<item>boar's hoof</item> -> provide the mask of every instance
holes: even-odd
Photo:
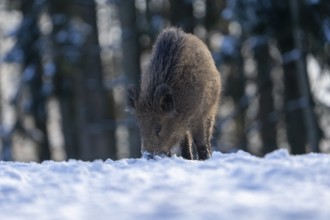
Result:
[[[211,154],[209,150],[207,149],[198,149],[198,159],[201,160],[206,160],[210,158],[211,156]]]

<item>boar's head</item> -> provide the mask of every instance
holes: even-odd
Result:
[[[152,157],[156,155],[165,156],[169,156],[171,153],[171,148],[179,142],[182,136],[180,131],[182,126],[178,119],[178,113],[175,107],[175,104],[171,88],[165,84],[161,84],[154,89],[139,95],[138,89],[134,88],[128,89],[128,106],[130,111],[135,115],[140,129],[142,146],[141,147],[141,151],[144,156]]]

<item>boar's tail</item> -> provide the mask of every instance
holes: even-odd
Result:
[[[184,45],[185,33],[181,29],[175,28],[167,28],[161,32],[157,39],[152,53],[150,65],[150,70],[154,78],[153,81],[157,85],[171,81],[171,79],[178,63],[181,52]]]

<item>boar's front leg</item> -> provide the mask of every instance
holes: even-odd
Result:
[[[192,146],[192,140],[191,136],[189,132],[188,131],[185,135],[183,140],[181,141],[180,146],[181,152],[181,156],[186,159],[191,160],[193,159]]]

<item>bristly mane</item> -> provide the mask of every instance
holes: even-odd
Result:
[[[153,50],[149,67],[149,73],[153,83],[152,83],[155,87],[151,89],[154,91],[156,86],[160,85],[162,83],[168,83],[170,82],[175,70],[178,63],[180,54],[183,47],[183,42],[185,38],[185,34],[181,29],[175,28],[168,28],[161,32],[155,43]]]

